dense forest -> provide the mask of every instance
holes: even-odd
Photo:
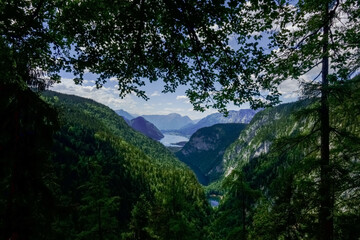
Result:
[[[201,184],[206,185],[219,179],[223,174],[223,163],[222,161],[223,155],[227,147],[237,139],[241,131],[245,128],[246,124],[234,123],[230,124],[216,124],[210,127],[205,127],[200,129],[193,134],[188,142],[184,146],[182,149],[175,154],[180,160],[188,165],[196,174],[198,180]]]
[[[277,106],[258,112],[248,125],[218,125],[199,131],[205,136],[210,137],[220,131],[237,129],[240,135],[227,149],[222,160],[225,174],[220,179],[205,189],[198,182],[193,172],[161,144],[133,130],[124,120],[108,107],[88,99],[47,91],[38,96],[30,90],[22,99],[14,100],[6,113],[10,114],[25,101],[37,107],[28,112],[21,111],[19,116],[25,124],[15,125],[13,121],[7,121],[3,133],[20,131],[21,138],[8,141],[12,137],[3,135],[2,145],[7,149],[1,151],[3,177],[1,184],[1,225],[2,238],[11,235],[10,229],[23,239],[310,239],[316,237],[318,204],[319,133],[317,115],[318,99],[309,99]],[[334,234],[336,239],[356,239],[360,237],[359,164],[360,145],[359,112],[359,76],[342,87],[338,97],[342,100],[340,105],[337,98],[331,100],[332,124],[334,131],[332,137],[333,181],[334,217],[335,221]],[[221,198],[219,207],[210,208],[204,189],[208,195],[215,193]],[[33,112],[47,111],[48,119],[34,119]],[[13,161],[25,156],[28,161]],[[215,154],[211,150],[205,154]]]
[[[7,239],[279,239],[313,239],[324,240],[360,238],[360,160],[359,76],[360,68],[360,4],[358,0],[247,0],[177,0],[173,1],[163,0],[2,0],[0,7],[0,239]],[[116,81],[119,97],[131,94],[147,100],[148,96],[143,87],[156,81],[163,83],[162,93],[174,93],[179,86],[186,87],[186,95],[195,110],[202,111],[212,107],[227,115],[229,103],[239,107],[245,103],[254,109],[262,108],[217,161],[224,167],[224,175],[214,177],[218,180],[205,188],[198,182],[194,173],[161,144],[133,130],[112,109],[87,99],[45,91],[49,86],[61,82],[64,72],[73,76],[74,84],[83,84],[87,73],[96,75],[95,86],[100,89],[111,79]],[[282,83],[290,81],[298,86],[300,101],[281,105]],[[211,208],[207,198],[215,194],[220,201],[218,208]]]
[[[204,191],[191,171],[179,161],[161,144],[131,129],[120,116],[107,107],[88,99],[51,92],[44,92],[38,101],[59,116],[57,128],[53,138],[38,140],[49,141],[47,149],[35,149],[30,145],[23,148],[19,154],[24,154],[30,163],[13,163],[19,166],[2,165],[3,175],[1,201],[1,232],[4,239],[11,235],[10,229],[25,239],[206,239],[205,228],[209,221],[210,207],[205,197]],[[41,126],[34,123],[21,129],[27,136],[27,144],[32,144],[34,133],[41,135],[45,129],[37,129]],[[13,167],[16,167],[17,178],[11,177]],[[23,113],[22,118],[31,117],[33,113]],[[12,205],[5,204],[10,196]],[[12,147],[19,151],[18,147]]]
[[[317,236],[318,226],[317,215],[319,211],[319,202],[321,197],[318,192],[320,168],[319,121],[317,113],[319,99],[309,99],[298,102],[285,104],[257,113],[245,130],[241,132],[239,138],[228,148],[223,160],[226,167],[222,186],[226,191],[225,197],[216,213],[216,220],[213,224],[214,228],[215,239],[313,239]],[[360,77],[357,77],[336,93],[336,98],[330,100],[331,122],[332,129],[331,140],[331,152],[332,200],[335,206],[332,213],[334,218],[334,238],[339,239],[356,239],[360,238],[360,232],[359,163],[360,146],[359,109]]]

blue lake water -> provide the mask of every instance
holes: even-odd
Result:
[[[160,141],[163,145],[168,146],[178,146],[173,144],[184,141],[189,141],[189,139],[183,136],[168,134],[163,134],[164,136],[165,137],[160,140]]]
[[[214,207],[218,207],[219,203],[219,201],[214,199],[210,199],[209,201],[211,206]]]

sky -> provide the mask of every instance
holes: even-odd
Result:
[[[68,73],[63,72],[62,75],[61,83],[53,86],[50,90],[58,91],[62,93],[71,94],[91,99],[108,106],[114,110],[118,110],[123,109],[131,114],[140,115],[145,115],[154,114],[163,115],[173,113],[189,116],[193,120],[202,118],[210,114],[217,112],[217,110],[211,109],[204,112],[193,111],[193,108],[185,94],[186,86],[179,86],[175,93],[162,94],[163,84],[161,80],[152,83],[148,83],[142,88],[150,99],[147,101],[132,94],[128,95],[123,99],[120,98],[116,80],[111,79],[100,89],[96,89],[95,84],[95,80],[97,76],[89,73],[85,74],[84,78],[85,80],[82,86],[75,84],[71,78],[75,77]],[[300,95],[299,88],[299,84],[297,80],[290,79],[283,82],[278,88],[279,92],[283,95],[280,99],[283,103],[296,101]],[[301,77],[302,81],[308,82],[313,80],[321,70],[318,66],[307,73],[307,74]],[[231,104],[227,106],[227,110],[236,110],[249,108],[249,104],[245,104],[240,107],[235,106]],[[229,46],[235,50],[237,47],[236,37],[230,36]],[[285,27],[290,31],[296,31],[297,27],[290,24]],[[266,46],[266,41],[259,44]],[[273,29],[277,28],[274,24]],[[214,28],[218,27],[214,24]],[[291,8],[293,5],[289,5]]]
[[[111,78],[101,89],[97,89],[95,86],[96,75],[88,73],[84,75],[84,81],[82,85],[75,85],[72,79],[74,76],[66,72],[62,72],[61,75],[62,76],[61,83],[53,86],[53,87],[49,89],[63,93],[70,94],[92,99],[109,107],[114,110],[118,110],[122,109],[134,115],[164,115],[172,113],[177,113],[183,116],[187,116],[194,120],[202,118],[210,114],[217,112],[217,110],[213,109],[206,110],[205,112],[194,111],[193,108],[185,94],[186,86],[179,86],[175,93],[162,93],[164,83],[160,80],[152,83],[147,82],[147,84],[142,88],[150,99],[147,101],[132,94],[128,95],[122,100],[119,96],[119,92],[117,88],[117,80]],[[280,85],[278,89],[282,95],[281,100],[283,103],[287,102],[296,101],[299,95],[298,88],[299,90],[298,82],[295,80],[287,80]],[[233,110],[248,109],[250,104],[245,104],[239,107],[230,104],[227,107],[228,110]],[[236,38],[232,36],[230,39],[229,46],[235,49],[237,46]]]
[[[162,93],[163,84],[160,80],[156,82],[146,84],[143,88],[150,99],[148,101],[131,94],[122,99],[119,96],[119,92],[117,88],[117,81],[111,78],[101,89],[97,89],[95,86],[96,75],[88,73],[84,76],[84,81],[82,85],[77,85],[73,82],[71,74],[63,72],[61,82],[62,83],[54,85],[49,89],[57,92],[79,96],[92,99],[109,107],[114,110],[118,110],[122,109],[134,115],[166,115],[172,113],[177,113],[183,116],[187,116],[194,120],[202,118],[210,114],[217,112],[217,110],[211,109],[204,112],[194,111],[193,108],[185,94],[186,86],[179,86],[175,93]],[[288,80],[281,84],[279,89],[282,94],[282,102],[286,102],[295,101],[298,96],[298,83],[294,80]],[[228,110],[236,110],[249,108],[249,104],[245,104],[240,107],[232,105],[228,105]]]

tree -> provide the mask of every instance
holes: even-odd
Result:
[[[49,187],[53,177],[49,162],[52,140],[52,134],[57,129],[58,123],[55,110],[39,98],[38,96],[28,89],[23,89],[16,85],[1,86],[0,103],[2,107],[0,115],[2,120],[0,127],[0,155],[1,183],[0,187],[2,204],[0,210],[1,214],[0,223],[0,237],[6,239],[13,235],[33,237],[46,234],[52,228],[48,224],[51,222],[54,204],[54,200]]]
[[[102,167],[94,159],[81,159],[79,162],[79,168],[85,168],[85,173],[90,175],[88,180],[84,184],[79,187],[79,191],[83,192],[82,195],[81,204],[79,208],[81,228],[81,232],[77,235],[78,239],[117,239],[117,233],[116,228],[118,225],[116,214],[119,208],[120,196],[111,196],[108,186],[108,181],[102,172]]]
[[[230,47],[230,36],[234,31],[234,26],[239,24],[238,8],[231,8],[238,1],[231,1],[230,5],[222,1],[186,1],[182,0],[172,1],[139,0],[135,1],[50,1],[44,0],[30,1],[7,1],[0,3],[5,21],[1,25],[1,45],[3,56],[4,76],[9,76],[6,81],[19,81],[42,89],[50,83],[59,81],[58,73],[61,68],[76,74],[75,82],[81,84],[85,70],[99,75],[95,85],[100,88],[110,77],[118,78],[120,97],[132,92],[146,99],[146,94],[139,87],[144,85],[144,78],[148,78],[151,82],[160,79],[164,81],[164,92],[173,92],[178,85],[189,85],[187,93],[196,110],[203,110],[210,106],[226,111],[226,103],[232,101],[237,105],[249,101],[254,108],[267,103],[253,96],[260,96],[261,88],[276,94],[267,98],[272,103],[276,102],[278,94],[274,88],[266,82],[253,80],[251,75],[256,73],[259,66],[254,60],[263,58],[263,53],[256,43],[249,42],[245,43],[247,35],[242,33],[237,37],[242,44],[240,50]],[[257,32],[265,28],[259,24],[246,24],[241,25]],[[265,4],[256,7],[264,17],[268,12],[268,8]],[[243,14],[249,7],[242,2]],[[250,32],[245,27],[244,33]],[[270,0],[266,3],[274,5]]]
[[[144,78],[148,78],[152,82],[160,79],[164,81],[164,92],[173,92],[180,85],[188,85],[187,94],[195,109],[200,110],[210,107],[214,107],[226,112],[226,104],[232,100],[237,106],[249,101],[253,108],[276,102],[278,94],[271,84],[263,81],[254,81],[252,75],[258,72],[259,65],[256,61],[261,61],[264,56],[262,49],[254,42],[246,42],[247,37],[246,33],[266,29],[260,24],[241,23],[241,27],[247,27],[252,29],[243,28],[243,32],[236,36],[242,44],[241,48],[237,49],[230,46],[231,34],[238,30],[241,18],[236,8],[231,7],[238,1],[231,1],[230,5],[222,1],[186,1],[182,0],[170,1],[139,0],[135,1],[119,1],[115,4],[106,0],[98,1],[74,1],[68,2],[61,7],[62,10],[57,17],[58,22],[54,24],[56,32],[67,40],[67,45],[74,44],[74,55],[67,55],[66,62],[70,64],[67,69],[77,75],[76,82],[81,83],[85,69],[99,75],[95,85],[100,87],[111,77],[117,78],[121,97],[131,92],[147,99],[146,93],[139,88],[145,84]],[[260,12],[257,17],[266,15],[269,11],[267,4],[255,7]],[[266,100],[253,96],[260,96],[262,88],[272,93]],[[253,8],[242,3],[242,15]],[[266,3],[274,5],[271,0]]]
[[[320,197],[319,215],[318,219],[319,223],[318,239],[333,239],[333,220],[334,202],[333,189],[334,185],[333,168],[330,158],[330,144],[332,129],[330,125],[329,97],[334,91],[333,84],[341,83],[349,80],[353,74],[357,72],[360,66],[358,58],[359,54],[359,45],[355,40],[359,35],[359,27],[356,23],[359,17],[359,3],[355,1],[326,0],[322,1],[309,1],[303,0],[293,5],[289,2],[279,6],[277,10],[279,18],[275,22],[274,32],[271,37],[272,59],[264,69],[263,77],[273,79],[273,83],[278,83],[290,78],[298,79],[312,70],[320,72],[321,78],[320,82],[316,82],[316,76],[311,84],[304,84],[306,93],[311,93],[312,97],[320,96],[320,105],[319,110],[321,147],[319,164],[320,168],[320,179],[318,196]]]
[[[146,99],[145,93],[139,88],[145,84],[143,78],[148,78],[151,82],[160,79],[164,80],[164,92],[172,92],[180,85],[188,85],[187,94],[195,109],[200,110],[210,107],[226,112],[226,103],[233,102],[236,106],[248,102],[254,108],[276,104],[279,97],[278,84],[289,78],[298,79],[304,74],[321,65],[321,82],[310,88],[317,90],[313,94],[321,95],[320,117],[321,121],[321,150],[319,195],[321,199],[319,214],[319,238],[332,240],[333,222],[332,169],[330,163],[330,147],[329,96],[332,92],[332,84],[347,80],[359,67],[359,27],[356,23],[359,18],[359,3],[355,0],[342,1],[338,0],[300,0],[294,5],[289,1],[256,0],[246,1],[197,1],[193,0],[159,1],[152,0],[118,1],[95,0],[83,1],[50,1],[46,0],[18,1],[7,0],[0,3],[2,18],[0,22],[0,61],[1,85],[18,86],[22,89],[33,87],[41,90],[48,84],[59,80],[58,72],[63,69],[76,74],[75,83],[81,83],[86,70],[100,75],[95,85],[100,88],[110,77],[118,78],[120,97],[132,92]],[[270,40],[268,50],[259,42],[267,36]],[[234,36],[238,45],[232,48],[230,36]],[[2,88],[12,91],[10,87]],[[345,16],[346,20],[338,20]]]
[[[230,222],[234,216],[236,217],[235,221],[235,225],[231,225],[230,228],[229,233],[227,233],[227,239],[248,239],[248,230],[247,228],[249,224],[249,213],[252,205],[260,195],[259,191],[252,189],[242,169],[234,169],[226,178],[223,182],[223,187],[228,190],[227,198],[225,201],[234,205],[230,207],[230,212],[234,210],[232,208],[240,210],[236,215],[233,211],[231,214],[227,211],[224,212],[222,218],[227,217],[227,215],[231,215]]]

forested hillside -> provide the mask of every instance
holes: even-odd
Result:
[[[176,152],[176,156],[183,162],[190,166],[196,174],[198,179],[201,184],[206,185],[218,179],[224,172],[224,168],[222,160],[226,148],[237,139],[241,131],[245,128],[246,124],[239,124],[233,123],[231,124],[216,124],[212,126],[199,129],[192,135],[190,139],[180,151]]]
[[[0,8],[0,240],[80,239],[176,239],[223,239],[308,240],[360,239],[360,33],[360,0],[267,0],[231,1],[139,0],[135,1],[79,0],[1,0]],[[221,202],[218,208],[210,209],[202,188],[191,171],[162,145],[133,130],[113,111],[93,101],[44,91],[60,83],[63,89],[105,101],[110,106],[119,108],[129,103],[140,112],[154,110],[162,105],[162,113],[177,105],[179,111],[215,109],[221,113],[246,105],[253,109],[262,109],[224,155],[225,176],[212,186]],[[149,105],[133,101],[135,96],[145,100],[165,93],[171,94]],[[278,106],[282,100],[296,101],[298,97],[303,101]],[[191,123],[188,117],[178,122],[182,127],[185,120]],[[71,79],[77,87],[66,84]],[[118,97],[127,98],[123,101],[113,100]]]
[[[40,175],[38,180],[41,187],[34,192],[30,184],[29,194],[14,195],[13,205],[1,209],[1,216],[5,216],[11,207],[22,211],[13,213],[13,227],[21,237],[25,235],[30,239],[201,239],[205,236],[204,227],[207,223],[210,210],[203,191],[192,172],[174,157],[165,147],[133,130],[125,123],[123,119],[110,109],[91,100],[46,91],[42,98],[58,112],[60,129],[55,133],[51,153],[46,164],[42,166],[45,175]],[[0,202],[5,203],[9,188],[5,187]],[[8,186],[10,179],[5,177],[1,186]],[[2,227],[7,226],[2,217],[0,221]],[[1,232],[4,239],[7,234],[4,228]]]
[[[213,239],[313,239],[318,234],[319,194],[319,158],[320,154],[319,137],[319,122],[317,114],[319,103],[317,99],[311,99],[293,103],[283,104],[273,108],[264,110],[256,115],[246,129],[241,132],[239,139],[228,148],[223,159],[226,169],[225,177],[221,185],[227,192],[217,213],[217,220],[213,225],[213,233],[219,233]],[[331,163],[330,167],[331,177],[332,201],[334,201],[334,235],[336,239],[358,239],[360,235],[359,194],[360,153],[359,83],[359,77],[338,88],[333,88],[334,94],[330,102],[332,132],[331,137]]]

